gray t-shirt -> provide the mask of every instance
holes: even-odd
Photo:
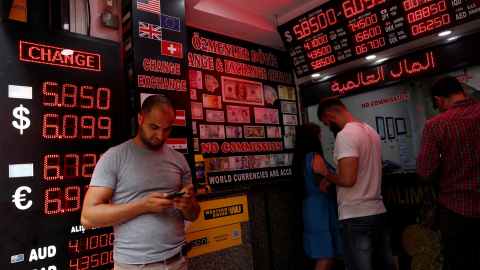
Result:
[[[156,150],[148,150],[137,145],[132,139],[117,146],[110,148],[101,158],[95,168],[90,185],[114,189],[110,204],[122,204],[143,199],[153,192],[170,193],[179,191],[180,185],[188,185],[192,183],[191,172],[185,157],[180,153],[165,145]],[[172,207],[165,212],[159,213],[149,213],[138,216],[130,220],[114,226],[115,237],[114,252],[114,260],[125,264],[143,264],[155,262],[166,259],[176,254],[181,250],[181,246],[186,242],[184,230],[184,220],[178,208]]]

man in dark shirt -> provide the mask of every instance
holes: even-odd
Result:
[[[430,90],[434,105],[434,108],[438,107],[442,113],[428,121],[424,128],[420,152],[417,161],[417,168],[418,172],[424,180],[438,182],[440,189],[438,195],[440,206],[440,222],[444,251],[443,270],[456,269],[480,269],[479,257],[480,243],[480,104],[472,98],[467,99],[465,91],[455,77],[445,76],[439,78],[432,83]]]

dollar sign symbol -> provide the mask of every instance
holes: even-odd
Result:
[[[26,117],[23,116],[23,114],[29,114],[29,110],[28,109],[23,107],[21,103],[20,106],[20,107],[15,108],[13,111],[13,116],[18,119],[19,119],[19,123],[15,122],[17,121],[12,121],[13,126],[18,129],[20,129],[20,133],[22,136],[23,132],[23,129],[27,129],[30,125],[30,120]]]
[[[287,31],[286,30],[285,35],[287,42],[291,42],[292,40],[292,36],[291,36],[289,31]]]

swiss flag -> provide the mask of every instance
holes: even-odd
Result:
[[[164,55],[176,57],[183,58],[182,48],[182,44],[181,43],[177,43],[164,40],[162,40],[162,48],[161,52],[163,56]]]

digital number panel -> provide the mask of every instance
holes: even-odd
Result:
[[[449,28],[480,18],[480,0],[347,0],[345,1],[331,1],[278,27],[282,40],[292,59],[297,77],[303,77],[319,71],[363,57],[369,54],[385,50]]]
[[[16,23],[0,23],[0,47],[9,49],[0,52],[0,110],[2,111],[0,141],[2,152],[0,160],[0,200],[2,215],[9,217],[9,222],[0,223],[2,253],[4,258],[0,261],[0,269],[76,270],[93,269],[113,269],[113,248],[114,236],[111,227],[85,231],[80,223],[81,208],[94,168],[105,151],[124,140],[121,123],[122,116],[123,88],[120,78],[120,47],[117,43],[90,38],[68,33],[63,34],[32,28]],[[68,58],[61,55],[62,49],[72,49],[76,56]],[[72,61],[68,59],[85,59],[85,61]]]

